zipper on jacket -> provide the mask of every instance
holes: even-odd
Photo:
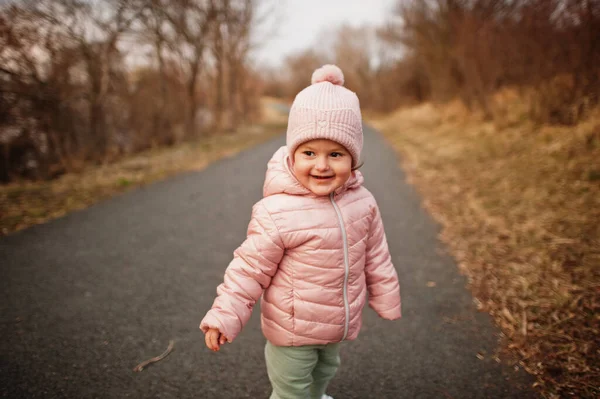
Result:
[[[348,299],[347,288],[349,273],[348,247],[347,236],[346,231],[341,212],[337,204],[334,199],[334,194],[333,191],[330,195],[330,199],[338,218],[341,230],[343,242],[344,258],[345,271],[344,280],[343,291],[343,295],[345,310],[345,321],[344,334],[341,341],[345,340],[348,333],[349,325],[349,308]]]

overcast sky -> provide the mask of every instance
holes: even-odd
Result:
[[[278,0],[278,8],[275,15],[277,25],[275,37],[263,42],[256,53],[257,60],[276,66],[289,54],[315,45],[316,40],[322,32],[345,23],[355,26],[363,25],[367,23],[378,25],[385,21],[386,17],[396,0]]]

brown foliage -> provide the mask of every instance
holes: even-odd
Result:
[[[300,91],[311,84],[311,77],[314,70],[327,62],[327,58],[323,55],[311,49],[289,56],[285,61],[285,69],[288,75],[285,77],[286,95],[287,98],[292,98]]]
[[[182,78],[178,76],[176,68],[166,68],[160,73],[152,68],[145,68],[137,70],[133,76],[130,98],[130,108],[129,123],[132,129],[132,150],[137,151],[144,149],[176,144],[182,140],[184,131],[186,102],[181,93],[185,91],[185,85]]]
[[[255,23],[254,10],[259,0],[238,0],[218,1],[180,0],[167,2],[163,0],[46,0],[34,1],[20,0],[0,8],[0,145],[0,180],[5,181],[21,178],[50,178],[58,174],[79,169],[88,162],[107,162],[126,153],[157,145],[167,145],[192,138],[214,127],[224,127],[223,116],[227,115],[227,127],[233,128],[256,117],[259,108],[251,102],[260,88],[249,64],[249,37]],[[148,48],[143,61],[136,49]],[[145,65],[132,67],[128,61],[135,59]]]
[[[534,0],[512,1],[488,0],[414,0],[397,2],[394,14],[403,22],[389,23],[380,33],[381,38],[405,49],[408,55],[422,67],[428,81],[431,97],[435,101],[446,101],[458,95],[468,107],[482,110],[487,117],[493,116],[494,110],[490,98],[500,88],[511,85],[525,88],[531,95],[530,115],[537,121],[566,124],[573,124],[583,117],[599,99],[600,87],[599,82],[600,46],[597,39],[600,35],[600,0]]]

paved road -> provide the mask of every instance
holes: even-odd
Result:
[[[267,398],[270,391],[263,360],[264,339],[260,333],[258,311],[236,342],[217,354],[207,351],[197,325],[209,306],[234,249],[244,238],[252,204],[260,198],[266,162],[284,140],[279,139],[216,163],[202,172],[184,174],[112,199],[50,223],[0,239],[1,287],[0,395],[7,398]],[[406,185],[394,154],[373,131],[365,131],[365,184],[378,197],[394,261],[400,276],[403,299],[403,319],[394,323],[381,320],[369,309],[365,309],[365,325],[358,340],[344,344],[342,366],[328,392],[336,398],[520,398],[535,397],[526,389],[533,381],[522,372],[496,363],[491,356],[497,346],[498,334],[487,315],[477,312],[452,260],[441,251],[436,236],[438,228],[419,206],[419,199],[411,186]],[[169,357],[138,374],[131,369],[143,360],[161,353],[173,339],[176,347]],[[426,286],[432,280],[436,287]]]

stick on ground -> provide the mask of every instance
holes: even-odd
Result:
[[[135,372],[140,372],[146,367],[150,364],[153,363],[157,362],[165,358],[173,349],[174,345],[174,341],[172,339],[169,343],[168,348],[160,355],[147,360],[137,365],[133,370]]]

